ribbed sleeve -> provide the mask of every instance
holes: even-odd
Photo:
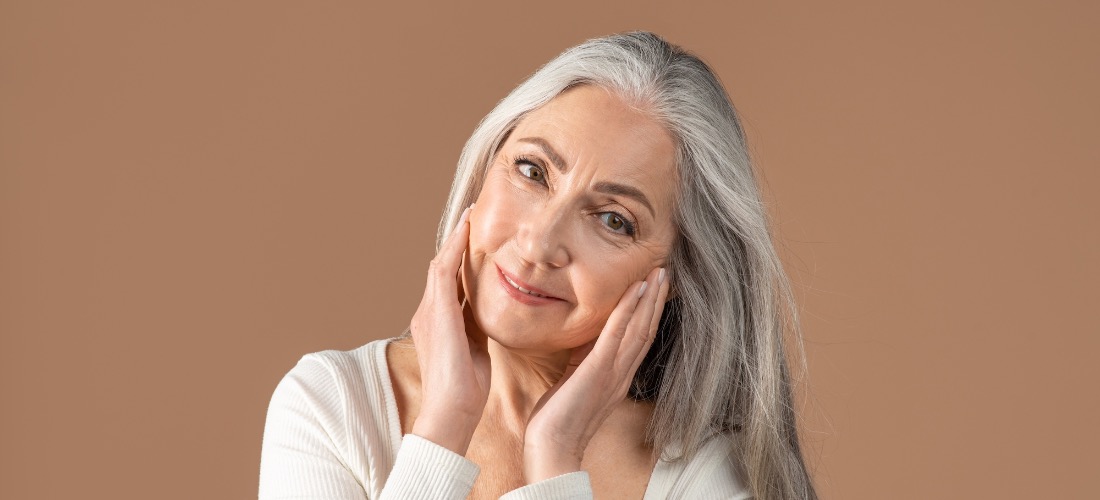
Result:
[[[323,351],[305,355],[279,382],[270,399],[262,443],[259,484],[259,500],[322,499],[333,500],[466,498],[480,472],[477,464],[439,445],[415,435],[403,435],[385,355],[385,339],[348,351]],[[707,441],[690,461],[657,461],[645,493],[645,499],[752,498],[738,475],[736,441],[729,434],[720,434]],[[550,499],[590,499],[593,495],[588,472],[578,471],[519,488],[504,495],[505,500]]]
[[[394,467],[382,493],[382,498],[387,500],[452,499],[464,499],[470,492],[479,472],[479,467],[471,461],[438,444],[412,434],[405,434]]]
[[[593,498],[593,494],[588,473],[583,471],[578,471],[551,478],[516,489],[502,496],[500,500],[584,500]]]
[[[261,453],[259,496],[261,500],[320,498],[339,500],[363,500],[367,498],[364,488],[356,479],[354,474],[339,457],[343,454],[340,438],[344,433],[342,422],[343,405],[338,387],[329,368],[318,357],[306,356],[281,380],[274,391],[268,408]]]

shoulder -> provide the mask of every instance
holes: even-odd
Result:
[[[336,393],[347,395],[363,392],[353,389],[370,389],[363,386],[373,374],[379,371],[377,355],[379,350],[384,352],[386,340],[372,342],[351,350],[326,350],[305,354],[299,360],[286,374],[280,382],[276,392],[281,388],[288,389],[297,389],[303,392],[320,396]]]
[[[388,378],[385,373],[384,358],[380,360],[378,354],[384,355],[387,339],[372,342],[351,350],[326,350],[306,354],[284,375],[273,392],[268,410],[269,418],[282,414],[290,414],[325,429],[327,434],[338,441],[342,439],[349,424],[365,422],[353,422],[366,420],[374,424],[370,426],[382,431],[386,425]],[[349,444],[337,442],[337,446]]]
[[[753,498],[743,477],[737,450],[737,441],[731,433],[718,433],[707,439],[694,455],[689,458],[672,461],[661,460],[653,476],[655,490],[664,492],[663,498],[720,498],[743,499]]]
[[[284,375],[274,390],[268,407],[261,451],[261,498],[267,498],[266,494],[303,492],[320,482],[326,485],[325,494],[346,493],[348,498],[361,496],[364,488],[377,493],[381,489],[400,442],[400,434],[394,431],[391,395],[387,395],[388,379],[385,375],[385,341],[376,341],[348,351],[329,350],[306,354]]]

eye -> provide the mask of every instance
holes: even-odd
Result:
[[[527,157],[520,156],[515,159],[515,163],[523,176],[540,183],[545,182],[546,175],[542,167]]]
[[[604,212],[598,215],[606,226],[614,232],[630,236],[635,235],[635,225],[627,218],[615,212]]]

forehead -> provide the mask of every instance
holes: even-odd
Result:
[[[665,198],[667,193],[659,192],[670,188],[675,178],[675,142],[671,133],[648,112],[633,107],[612,92],[593,85],[582,85],[565,91],[543,106],[529,113],[516,127],[507,142],[514,146],[525,144],[517,140],[527,137],[542,137],[564,158],[568,169],[586,170],[601,177],[608,175],[634,180],[640,188],[658,198]]]

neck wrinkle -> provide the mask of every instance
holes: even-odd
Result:
[[[491,362],[490,392],[483,415],[506,425],[520,436],[524,433],[531,412],[542,397],[563,375],[570,357],[570,351],[539,351],[511,349],[488,337],[477,324],[469,303],[463,306],[464,325],[470,341],[474,343],[484,343]]]
[[[486,407],[486,412],[494,412],[505,422],[519,430],[524,430],[529,417],[538,402],[549,389],[561,379],[569,358],[569,351],[545,353],[522,352],[510,349],[488,338],[488,349],[492,365],[492,374],[489,398]]]

